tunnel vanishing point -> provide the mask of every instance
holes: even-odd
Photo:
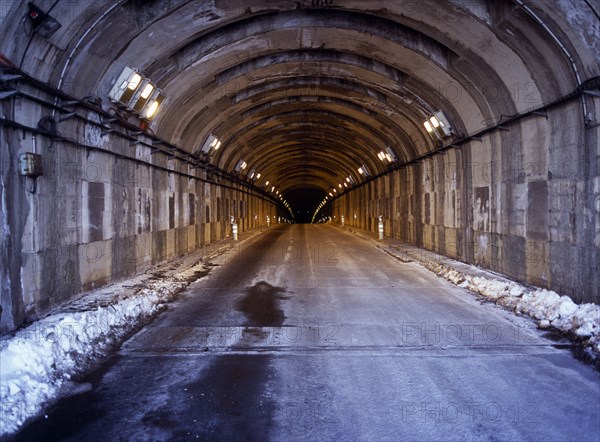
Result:
[[[600,302],[600,7],[596,0],[154,0],[39,0],[33,1],[0,1],[0,152],[2,209],[0,217],[1,264],[1,328],[4,333],[37,318],[81,292],[101,286],[232,236],[232,220],[241,232],[281,222],[328,222],[376,232],[381,217],[386,235],[465,262],[485,267],[521,282],[555,290],[580,302]]]

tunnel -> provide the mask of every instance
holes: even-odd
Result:
[[[2,204],[0,237],[2,245],[0,331],[7,337],[90,293],[201,252],[207,256],[224,243],[261,236],[279,248],[267,261],[264,243],[242,257],[265,281],[252,280],[237,294],[248,300],[234,304],[249,315],[257,306],[276,310],[292,296],[276,270],[264,270],[275,262],[284,267],[297,256],[294,279],[328,285],[329,278],[342,273],[343,263],[326,261],[330,252],[372,269],[373,284],[390,280],[389,263],[345,239],[348,233],[379,244],[402,244],[405,250],[478,268],[522,286],[555,292],[579,305],[600,303],[600,6],[593,0],[50,0],[0,2],[0,153]],[[207,374],[213,385],[236,380],[234,356]],[[255,434],[252,440],[268,440],[261,430],[238,422],[221,440]],[[304,436],[315,441],[319,434],[311,432],[344,405],[329,403]],[[260,384],[267,359],[239,357]],[[396,440],[375,430],[361,433],[357,440]],[[419,433],[419,441],[452,436],[443,432]],[[282,321],[248,322],[245,326],[284,327]],[[318,263],[327,266],[333,276],[307,270]],[[356,271],[337,284],[363,283]],[[598,399],[586,424],[598,425]],[[502,433],[502,438],[536,438],[529,433]],[[419,416],[411,401],[401,418]],[[244,269],[223,278],[234,286]],[[405,302],[419,304],[418,293]],[[323,302],[308,295],[302,302]],[[367,288],[360,303],[370,300]],[[239,401],[250,406],[251,395]],[[343,417],[346,429],[353,419]]]

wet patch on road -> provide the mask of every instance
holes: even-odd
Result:
[[[96,405],[99,400],[98,394],[92,391],[88,391],[83,393],[67,398],[45,411],[45,416],[38,419],[25,426],[20,432],[15,435],[4,437],[0,439],[3,442],[34,441],[44,441],[77,440],[76,436],[80,429],[92,424],[97,421],[103,418],[107,413],[106,409]]]
[[[88,371],[87,375],[75,376],[70,390],[64,392],[60,399],[47,407],[42,416],[35,418],[24,426],[18,433],[0,438],[0,442],[37,441],[78,440],[77,435],[81,428],[92,425],[106,417],[109,412],[103,401],[104,397],[97,387],[102,383],[103,374],[120,360],[120,356],[115,354],[103,363]],[[99,433],[96,439],[89,437],[87,441],[105,440]]]
[[[264,281],[262,281],[246,289],[246,294],[237,304],[237,309],[247,317],[247,321],[245,325],[257,327],[278,327],[282,326],[286,318],[280,306],[280,300],[289,299],[281,294],[286,292],[284,288],[275,287]]]
[[[142,419],[143,424],[168,432],[171,438],[179,440],[203,440],[268,441],[275,405],[265,388],[274,375],[270,363],[270,355],[228,355],[215,358],[207,369],[190,368],[191,378],[188,382],[180,383],[171,387],[168,401],[163,407],[147,412]]]

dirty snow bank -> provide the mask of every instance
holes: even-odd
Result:
[[[459,286],[472,291],[498,304],[511,309],[517,313],[527,315],[537,320],[540,328],[553,327],[567,333],[573,334],[581,340],[588,355],[595,360],[600,359],[600,305],[589,303],[578,305],[569,296],[562,296],[553,291],[541,288],[530,288],[515,282],[478,276],[471,276],[439,263],[431,261],[420,261],[430,270]]]
[[[180,291],[192,281],[197,279],[198,271],[205,267],[201,264],[197,264],[187,270],[162,281],[149,283],[134,295],[117,301],[113,304],[87,311],[51,315],[18,332],[14,336],[0,341],[0,436],[15,432],[27,419],[40,413],[44,406],[74,386],[70,380],[73,376],[82,372],[86,365],[104,355],[111,346],[120,342],[141,323],[155,314]]]

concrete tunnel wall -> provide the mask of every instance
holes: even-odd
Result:
[[[66,133],[80,134],[80,140],[106,151],[89,150],[60,140],[49,140],[45,137],[5,127],[0,128],[0,137],[4,158],[17,158],[19,153],[35,150],[43,155],[44,178],[37,180],[37,189],[32,193],[33,182],[19,177],[16,161],[7,162],[3,175],[3,225],[17,241],[8,239],[3,245],[2,330],[11,330],[24,321],[32,321],[77,294],[144,271],[150,267],[202,248],[207,256],[211,253],[210,243],[232,236],[230,216],[235,218],[239,232],[267,225],[267,216],[274,222],[281,211],[272,201],[235,183],[206,182],[207,173],[198,172],[176,159],[169,159],[168,155],[153,152],[149,146],[131,146],[128,139],[112,134],[102,135],[99,127],[84,123],[66,122],[58,127]],[[23,107],[17,106],[14,111],[28,114],[33,128],[44,110],[27,102]]]
[[[346,224],[374,231],[379,214],[385,218],[386,234],[447,256],[488,267],[515,279],[553,289],[581,301],[600,302],[600,97],[600,31],[598,11],[589,0],[563,1],[531,0],[323,0],[172,0],[164,1],[112,0],[35,2],[63,25],[47,39],[27,26],[27,0],[13,0],[0,4],[0,50],[3,72],[29,75],[28,79],[0,81],[2,206],[0,218],[2,251],[0,329],[10,331],[80,293],[205,246],[230,234],[229,215],[239,218],[242,232],[288,212],[278,203],[284,197],[297,214],[313,213],[324,198],[351,174],[356,182],[329,199],[319,213],[345,217]],[[146,125],[108,100],[107,95],[125,64],[139,69],[162,89],[167,97],[155,119]],[[34,182],[18,175],[18,153],[35,150],[42,155],[44,175]],[[440,141],[429,137],[422,122],[441,109],[454,127],[454,134]],[[199,150],[210,133],[223,140],[223,148],[204,158]],[[397,158],[391,165],[379,161],[378,152],[389,146]],[[243,174],[233,170],[242,159],[250,164]],[[262,180],[249,179],[249,170],[261,171]],[[356,170],[364,164],[372,176],[362,177]],[[280,194],[269,191],[274,183]]]
[[[335,224],[341,224],[342,216],[346,225],[377,232],[379,215],[383,217],[385,235],[418,245],[433,252],[487,268],[509,276],[518,281],[552,289],[577,301],[600,302],[600,226],[597,221],[600,211],[600,182],[593,159],[598,159],[598,129],[586,129],[577,115],[580,103],[574,101],[548,111],[547,118],[535,115],[476,140],[470,140],[464,145],[427,158],[389,173],[335,199],[330,210]]]

